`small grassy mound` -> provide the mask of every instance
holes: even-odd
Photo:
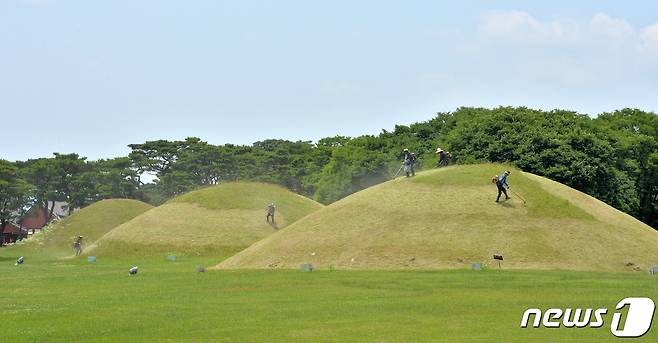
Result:
[[[90,253],[99,256],[150,256],[160,254],[190,255],[227,257],[239,251],[310,213],[320,209],[323,205],[289,191],[281,186],[259,183],[236,182],[222,184],[187,193],[145,213],[118,227],[103,237]],[[266,206],[273,201],[277,207],[274,224],[266,223]]]
[[[583,193],[541,177],[513,169],[509,181],[514,192],[510,200],[495,203],[496,188],[489,180],[509,167],[489,164],[443,168],[421,173],[414,178],[400,178],[359,192],[306,217],[287,228],[255,244],[220,264],[219,268],[296,268],[302,263],[312,263],[319,268],[372,269],[407,269],[468,268],[473,262],[481,262],[497,268],[497,263],[491,259],[493,254],[504,254],[503,268],[594,270],[645,270],[650,266],[658,264],[658,232],[629,216]]]
[[[16,251],[39,251],[40,255],[54,257],[64,257],[73,255],[73,242],[77,236],[83,236],[83,248],[87,248],[108,232],[116,227],[153,208],[154,207],[141,201],[126,199],[109,199],[97,202],[74,213],[59,222],[53,224],[48,228],[15,247]]]

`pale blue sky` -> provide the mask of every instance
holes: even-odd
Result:
[[[194,135],[215,144],[229,143],[246,144],[268,138],[313,140],[337,134],[354,136],[432,118],[437,111],[449,111],[461,106],[524,105],[542,109],[565,108],[591,114],[630,106],[658,112],[658,2],[654,1],[437,1],[130,1],[0,0],[0,126],[4,134],[0,157],[12,160],[48,156],[53,152],[77,152],[92,159],[127,155],[127,144],[156,139],[180,139]]]

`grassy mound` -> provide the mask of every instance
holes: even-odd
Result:
[[[138,200],[120,199],[110,199],[97,202],[76,212],[42,232],[35,235],[23,243],[16,246],[16,250],[28,251],[37,250],[44,256],[57,257],[63,257],[73,255],[73,240],[78,236],[83,236],[83,248],[87,248],[108,232],[123,223],[124,223],[154,207]]]
[[[184,194],[125,223],[103,237],[90,253],[101,256],[149,256],[157,254],[196,255],[222,257],[230,255],[269,235],[308,214],[322,208],[320,204],[289,191],[283,187],[269,184],[236,182],[223,184]],[[277,207],[275,224],[267,223],[265,218],[267,205],[273,201]]]
[[[629,216],[585,194],[553,181],[513,169],[509,182],[515,192],[510,200],[495,203],[496,187],[489,182],[493,175],[502,173],[507,167],[498,165],[454,166],[425,172],[410,179],[400,178],[359,192],[306,217],[287,228],[255,244],[220,264],[218,268],[296,268],[302,263],[312,263],[319,268],[372,269],[402,269],[467,268],[475,261],[497,268],[497,263],[492,260],[492,254],[504,254],[503,268],[593,270],[643,270],[658,263],[658,232]],[[527,200],[525,205],[518,194]]]

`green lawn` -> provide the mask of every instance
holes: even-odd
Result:
[[[307,273],[295,271],[211,271],[196,274],[195,266],[215,264],[215,259],[196,259],[183,257],[174,262],[163,259],[128,261],[99,259],[95,264],[80,260],[56,261],[36,261],[27,256],[25,265],[15,267],[11,249],[4,249],[0,254],[0,283],[5,291],[0,300],[1,315],[4,320],[2,342],[91,341],[124,342],[146,341],[153,342],[243,341],[248,342],[460,342],[527,342],[534,341],[587,342],[615,341],[609,330],[614,305],[624,297],[639,296],[658,298],[657,280],[644,273],[595,273],[488,270],[479,272],[467,270],[433,271],[338,271],[321,270]],[[607,307],[606,325],[600,329],[520,329],[519,324],[523,311],[529,307]],[[138,275],[130,278],[126,272],[133,262],[141,267]],[[644,337],[644,341],[656,341],[658,334],[654,328]]]

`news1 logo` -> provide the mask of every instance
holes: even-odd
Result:
[[[604,308],[594,309],[570,309],[550,308],[543,312],[539,309],[531,309],[525,311],[520,324],[522,328],[527,328],[531,317],[534,315],[532,323],[532,328],[538,328],[542,326],[546,328],[557,328],[561,327],[570,328],[601,328],[605,323],[604,315],[608,313],[608,309]],[[613,314],[610,329],[612,334],[617,337],[633,338],[642,336],[650,329],[655,311],[655,305],[652,299],[641,297],[629,297],[619,301]],[[621,327],[622,319],[622,315],[621,310],[628,305],[628,309],[623,327]]]

